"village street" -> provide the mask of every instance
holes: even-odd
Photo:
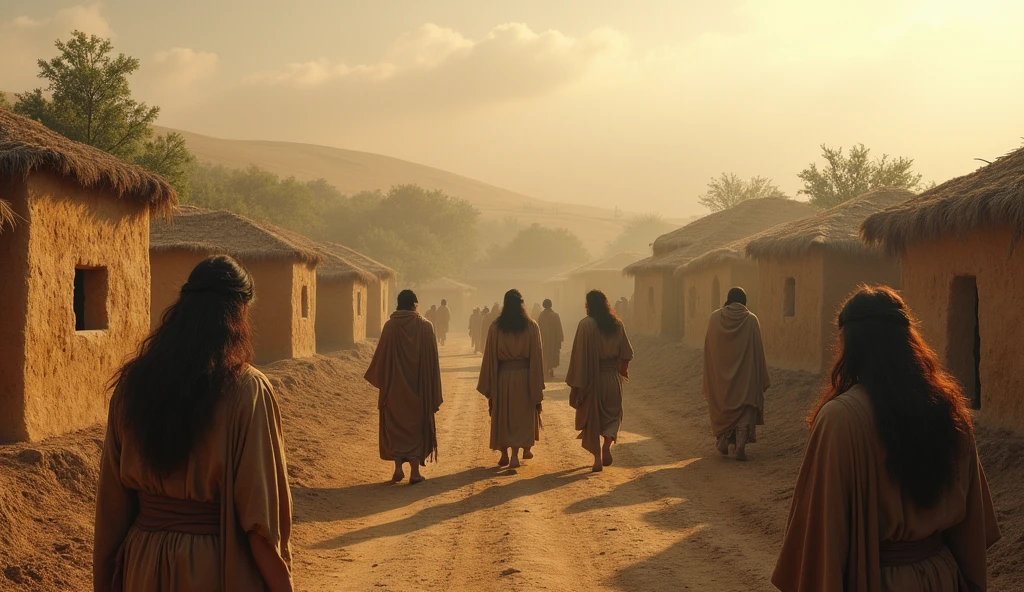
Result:
[[[758,450],[749,464],[718,456],[700,419],[699,390],[682,395],[693,407],[681,418],[679,393],[669,392],[664,381],[648,381],[646,386],[625,385],[625,420],[613,465],[600,474],[590,474],[591,458],[579,447],[564,382],[549,382],[543,412],[544,430],[533,459],[514,472],[497,468],[497,454],[488,450],[489,426],[485,399],[475,391],[480,356],[471,354],[467,338],[456,338],[440,351],[445,401],[438,416],[440,459],[425,470],[428,481],[416,486],[383,484],[392,467],[377,458],[376,415],[365,413],[357,442],[345,436],[319,443],[327,453],[354,459],[365,479],[351,480],[345,462],[336,467],[338,479],[321,479],[317,487],[295,486],[296,581],[300,590],[722,590],[767,590],[786,503],[776,498],[771,528],[757,518],[756,506],[769,497],[787,496],[792,477],[787,470],[781,492],[757,467],[770,460]]]

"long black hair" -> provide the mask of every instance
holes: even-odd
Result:
[[[178,300],[164,312],[160,325],[142,344],[136,357],[125,364],[114,377],[114,389],[120,400],[120,420],[133,441],[139,446],[142,458],[160,474],[166,474],[184,465],[196,444],[212,426],[216,405],[254,358],[249,319],[249,305],[254,297],[254,283],[248,272],[229,256],[216,256],[205,259],[196,266],[181,289]]]
[[[917,329],[917,323],[899,295],[888,287],[860,287],[845,303],[838,316],[839,350],[831,372],[831,384],[823,393],[809,419],[812,423],[823,405],[858,384],[865,390],[871,401],[877,430],[886,452],[886,470],[920,508],[931,508],[955,481],[957,462],[974,427],[961,387],[942,367],[935,352],[924,342]]]
[[[522,295],[518,290],[512,289],[505,293],[504,298],[504,303],[499,316],[497,320],[497,324],[500,331],[508,333],[519,333],[526,330],[529,318]]]
[[[606,295],[601,290],[592,290],[586,294],[587,314],[597,322],[599,329],[603,334],[610,335],[615,333],[622,324],[619,318],[612,308]]]

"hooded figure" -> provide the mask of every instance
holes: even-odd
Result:
[[[756,425],[763,425],[764,393],[770,383],[758,319],[746,307],[746,295],[740,287],[730,289],[725,305],[713,313],[710,319],[705,339],[703,393],[707,402],[713,434],[716,438],[719,452],[728,455],[730,443],[736,445],[736,460],[746,460],[745,444],[756,442]]]

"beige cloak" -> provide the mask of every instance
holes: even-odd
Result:
[[[858,385],[826,404],[815,419],[795,489],[785,538],[771,582],[783,592],[841,591],[852,592],[915,591],[958,592],[958,573],[963,575],[972,590],[987,590],[986,550],[1000,538],[988,485],[971,435],[958,464],[957,480],[932,509],[918,508],[890,478],[885,466],[885,451],[878,436],[869,395]],[[919,541],[939,532],[945,545],[938,554],[915,564],[884,568],[880,562],[880,542]]]
[[[758,319],[742,304],[732,303],[712,313],[705,338],[704,355],[703,393],[707,402],[713,434],[717,437],[728,437],[733,435],[737,427],[746,427],[748,431],[748,442],[756,442],[754,425],[763,425],[764,393],[770,383]]]
[[[559,367],[560,363],[560,352],[564,337],[563,330],[559,315],[551,309],[545,309],[540,314],[537,320],[540,330],[542,341],[544,364],[544,371]]]
[[[578,439],[582,440],[582,447],[595,455],[601,453],[601,436],[615,440],[623,417],[622,402],[622,378],[618,372],[618,363],[632,361],[633,351],[621,323],[611,335],[602,333],[594,319],[588,316],[579,322],[573,345],[566,379],[566,383],[571,387],[570,404],[576,410],[575,427],[581,431]]]
[[[540,413],[537,407],[543,399],[544,379],[540,330],[536,322],[530,319],[525,330],[518,333],[509,333],[500,330],[497,323],[491,325],[487,338],[477,388],[479,392],[489,399],[491,423],[490,446],[492,450],[505,450],[509,448],[529,448],[539,439]]]
[[[218,405],[214,422],[190,456],[186,467],[165,476],[157,475],[149,466],[120,423],[120,395],[115,393],[111,401],[97,494],[94,545],[94,591],[111,591],[118,552],[123,543],[123,591],[202,592],[213,590],[263,590],[267,589],[252,555],[248,533],[258,533],[277,550],[279,560],[290,569],[291,557],[290,537],[292,500],[289,487],[280,412],[271,386],[263,374],[250,366]],[[220,503],[220,535],[192,535],[181,532],[141,530],[133,525],[138,514],[140,493],[180,500]]]
[[[381,460],[418,459],[423,466],[428,456],[436,460],[437,450],[436,428],[434,415],[443,403],[437,344],[432,325],[417,312],[400,310],[393,313],[384,326],[374,355],[364,377],[370,384],[379,389],[379,444]]]
[[[468,328],[471,339],[471,345],[475,350],[477,347],[477,334],[479,330],[480,322],[480,317],[481,315],[479,311],[474,310],[469,319],[469,326]]]

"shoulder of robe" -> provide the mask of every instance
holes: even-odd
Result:
[[[274,392],[269,380],[263,373],[254,367],[249,366],[242,374],[239,378],[235,391],[237,399],[236,403],[239,408],[248,409],[252,409],[258,401],[262,400],[266,396],[274,397]]]
[[[873,429],[873,420],[870,402],[865,392],[859,387],[855,387],[849,391],[838,396],[824,405],[815,419],[811,431],[823,431],[837,435],[843,433],[851,434]]]

